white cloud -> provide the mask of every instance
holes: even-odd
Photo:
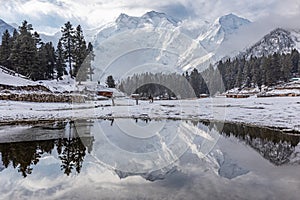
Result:
[[[292,17],[299,14],[300,6],[300,2],[293,0],[282,1],[278,0],[209,0],[167,0],[163,1],[143,0],[87,0],[83,1],[79,0],[15,0],[13,1],[1,0],[0,14],[0,18],[6,21],[20,24],[22,20],[26,19],[34,25],[40,31],[45,29],[52,30],[55,28],[59,29],[64,23],[69,20],[76,24],[80,23],[83,27],[88,28],[98,27],[103,24],[112,21],[121,13],[125,13],[132,15],[139,16],[150,10],[155,10],[164,12],[178,18],[189,18],[197,20],[207,20],[211,21],[220,16],[230,13],[234,13],[249,19],[253,21],[272,16],[287,16]]]

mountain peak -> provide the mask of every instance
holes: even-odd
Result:
[[[150,11],[144,14],[143,16],[148,16],[152,18],[152,17],[159,16],[166,16],[166,14],[165,13],[161,13],[153,10],[151,11]]]
[[[179,20],[178,20],[164,13],[159,12],[155,11],[151,10],[153,11],[150,11],[144,14],[141,18],[146,19],[150,19],[152,20],[156,18],[162,19],[166,19],[167,20],[175,26],[177,26],[177,24],[181,21]]]
[[[245,56],[246,58],[250,58],[251,56],[260,57],[269,55],[275,53],[289,53],[295,48],[297,48],[299,39],[288,30],[281,28],[276,28],[266,35],[259,41],[249,48],[244,52],[239,55],[241,56]]]
[[[247,25],[251,23],[248,19],[243,18],[231,13],[226,15],[225,15],[221,17],[218,19],[218,23],[224,28],[227,29],[236,30],[240,28],[242,26]]]
[[[115,21],[117,23],[125,22],[131,19],[131,18],[135,18],[133,17],[132,17],[124,13],[121,13]]]
[[[174,18],[167,15],[167,14],[155,11],[149,11],[140,17],[130,16],[124,13],[121,13],[115,22],[120,26],[122,25],[126,26],[127,25],[131,26],[135,24],[136,25],[138,26],[145,23],[152,24],[155,26],[161,22],[163,21],[167,21],[173,25],[173,26],[177,26],[180,21]]]
[[[290,31],[286,30],[282,28],[277,28],[273,30],[266,36],[271,35],[276,35],[281,34],[290,35],[291,34]]]
[[[208,32],[205,34],[200,36],[201,44],[209,51],[214,51],[219,48],[222,43],[227,40],[238,32],[241,27],[249,25],[251,22],[248,20],[238,16],[231,13],[217,18],[215,21],[210,27]]]

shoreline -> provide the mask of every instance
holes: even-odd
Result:
[[[71,121],[83,119],[87,120],[92,119],[112,119],[123,118],[161,120],[187,120],[217,123],[230,123],[278,130],[287,134],[300,134],[300,120],[299,116],[300,110],[300,97],[257,98],[237,99],[219,98],[211,98],[187,100],[159,101],[155,101],[152,104],[147,101],[140,101],[139,105],[135,105],[135,101],[130,99],[116,99],[113,107],[110,100],[102,101],[92,101],[85,103],[41,103],[29,102],[7,101],[0,101],[0,126],[8,125],[27,124],[34,124],[61,121]]]
[[[223,126],[226,125],[237,125],[245,127],[264,129],[266,129],[272,131],[277,131],[285,135],[298,136],[300,137],[300,132],[299,130],[291,129],[287,127],[269,126],[260,125],[237,121],[223,121],[206,119],[194,118],[187,118],[181,117],[183,118],[169,117],[157,117],[149,118],[151,117],[131,116],[102,116],[104,117],[92,118],[65,118],[34,120],[35,119],[26,120],[4,121],[0,121],[0,127],[6,126],[10,126],[33,125],[39,125],[47,123],[51,123],[50,124],[58,122],[75,122],[75,124],[77,120],[90,120],[94,121],[98,120],[102,120],[125,119],[129,119],[136,120],[134,119],[147,120],[153,120],[157,121],[164,120],[189,121],[193,121],[203,123],[208,123],[213,125],[218,124],[222,126],[221,133],[223,130]]]

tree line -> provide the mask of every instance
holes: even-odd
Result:
[[[156,74],[150,73],[136,74],[124,80],[122,80],[119,89],[128,94],[135,92],[144,95],[160,96],[167,93],[172,97],[172,93],[183,98],[190,98],[194,96],[198,97],[202,94],[208,94],[213,95],[217,93],[221,93],[234,88],[238,88],[257,87],[261,89],[262,86],[273,86],[282,82],[288,82],[293,77],[299,75],[300,71],[300,53],[295,49],[290,52],[292,53],[282,54],[275,53],[267,56],[259,57],[250,57],[250,59],[245,59],[245,57],[239,57],[232,59],[228,59],[224,61],[219,61],[216,66],[210,65],[206,70],[199,72],[195,67],[191,72],[187,71],[181,75],[175,73],[171,74],[157,73]],[[193,92],[190,91],[191,88]]]
[[[217,65],[217,69],[220,73],[222,77],[226,90],[234,88],[257,87],[261,88],[262,85],[269,86],[273,86],[281,82],[288,82],[290,78],[299,75],[300,69],[300,59],[299,52],[295,49],[290,52],[292,53],[283,54],[275,53],[267,56],[259,57],[251,57],[248,60],[243,57],[241,58],[236,58],[232,60],[228,59],[225,61],[220,61]]]
[[[121,81],[119,85],[119,89],[129,95],[134,93],[139,94],[143,97],[150,97],[148,96],[157,97],[170,98],[174,97],[181,98],[192,98],[197,96],[194,91],[194,89],[189,82],[195,83],[202,80],[196,79],[198,78],[193,72],[193,75],[188,75],[189,78],[187,80],[186,74],[181,75],[177,73],[166,74],[164,73],[151,73],[147,72],[140,74],[135,74],[131,77],[127,77],[127,79]]]
[[[70,22],[65,23],[61,30],[62,36],[59,40],[56,48],[54,47],[52,42],[43,42],[37,32],[33,30],[33,26],[25,20],[19,28],[14,30],[12,36],[7,29],[2,36],[2,42],[0,46],[0,65],[12,70],[33,80],[46,80],[55,78],[59,79],[64,75],[68,75],[80,82],[88,79],[88,78],[92,79],[93,70],[91,64],[94,59],[93,46],[91,43],[87,43],[84,38],[82,29],[79,24],[75,29]]]

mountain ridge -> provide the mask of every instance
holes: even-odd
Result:
[[[121,56],[124,62],[117,64],[123,66],[124,69],[127,62],[132,62],[133,57],[144,57],[144,60],[139,62],[139,64],[150,65],[152,64],[165,66],[165,68],[172,68],[176,71],[183,71],[190,70],[194,68],[203,69],[220,58],[222,58],[222,54],[216,55],[216,52],[229,37],[237,33],[240,27],[245,26],[251,23],[250,21],[241,17],[237,16],[232,13],[218,18],[215,23],[203,22],[198,30],[190,30],[194,27],[189,27],[187,21],[178,20],[164,13],[160,13],[155,11],[150,11],[138,17],[132,16],[122,13],[117,17],[115,21],[105,25],[100,29],[95,37],[94,44],[95,50],[100,49],[96,53],[103,54],[104,51],[106,55],[103,55],[102,61],[96,62],[96,66],[104,66],[97,71],[107,71],[106,66],[110,66]],[[137,49],[141,52],[141,48],[153,48],[161,52],[148,51],[142,52],[130,57],[126,60],[122,54],[130,54]],[[126,69],[123,73],[131,71],[137,63],[131,63],[132,68]],[[162,67],[154,67],[150,70],[158,70]],[[214,27],[214,31],[209,29]],[[121,74],[115,76],[123,76]],[[115,52],[120,52],[119,55]],[[152,54],[152,57],[148,56]]]
[[[251,23],[250,21],[246,19],[230,13],[230,14],[222,16],[216,19],[214,23],[210,26],[208,31],[203,35],[198,35],[198,39],[202,45],[210,51],[216,51],[224,41],[227,41],[229,36],[232,35],[237,34],[238,30],[242,27],[249,25]]]
[[[157,60],[159,64],[166,65],[172,63],[173,67],[182,70],[189,70],[196,67],[200,69],[226,57],[239,57],[244,56],[247,58],[254,56],[259,57],[271,54],[275,52],[280,53],[289,53],[294,48],[300,50],[300,30],[293,30],[282,28],[277,28],[265,35],[257,42],[250,46],[231,53],[225,52],[221,52],[224,42],[230,43],[239,33],[239,29],[249,26],[252,22],[249,20],[231,13],[219,17],[213,22],[199,22],[200,25],[196,31],[191,28],[185,20],[180,20],[161,12],[153,11],[149,11],[140,16],[132,16],[122,13],[113,21],[93,30],[86,30],[85,33],[87,41],[91,41],[96,48],[104,42],[125,32],[133,32],[128,37],[129,40],[136,40],[141,44],[138,46],[146,46],[150,47],[158,44],[155,48],[168,50],[174,52],[175,45],[170,45],[175,41],[182,44],[177,48],[184,47],[179,52],[177,58],[169,55],[165,56],[156,56],[150,61]],[[153,39],[151,36],[145,37],[135,35],[135,30],[139,30],[144,28],[154,32],[157,31],[159,35],[152,41],[145,41]],[[53,42],[55,46],[60,36],[59,32],[54,35],[40,34],[41,39],[45,42]],[[0,27],[10,28],[10,32],[15,28],[0,19]],[[182,35],[181,38],[178,39],[178,35]],[[195,48],[201,53],[195,52]],[[113,45],[120,45],[118,42]],[[197,44],[197,48],[192,46]],[[147,58],[145,61],[147,65]]]
[[[251,56],[254,57],[258,57],[267,56],[276,53],[283,54],[292,53],[290,52],[294,49],[300,50],[300,30],[297,30],[287,29],[279,27],[274,29],[267,34],[263,36],[260,40],[245,50],[240,52],[237,57],[244,57],[248,60]]]

